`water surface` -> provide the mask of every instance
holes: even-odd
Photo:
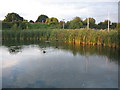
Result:
[[[3,74],[2,78],[3,80],[2,84],[3,88],[102,88],[117,88],[118,86],[118,54],[117,50],[108,48],[106,47],[84,46],[78,46],[67,44],[55,42],[56,43],[44,42],[31,43],[23,42],[18,42],[17,44],[12,42],[10,43],[3,43],[3,46],[0,47],[2,51],[2,59],[3,61],[2,66]]]

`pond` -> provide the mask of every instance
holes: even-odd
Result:
[[[7,42],[3,42],[3,44],[0,48],[2,51],[2,87],[5,88],[118,88],[118,51],[119,50],[106,47],[94,46],[87,46],[68,44],[60,42],[39,41],[35,42],[17,41],[5,41]]]

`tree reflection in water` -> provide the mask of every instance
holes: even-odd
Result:
[[[43,41],[3,41],[3,45],[8,47],[9,48],[9,52],[13,54],[17,54],[17,53],[22,51],[22,46],[25,45],[38,45],[40,50],[42,50],[44,54],[45,53],[48,51],[45,51],[47,47],[52,47],[56,49],[60,49],[72,52],[75,57],[78,53],[79,54],[83,56],[85,56],[86,60],[86,62],[88,62],[89,56],[90,55],[97,55],[102,56],[106,58],[106,62],[107,64],[107,59],[110,59],[111,61],[114,60],[118,63],[118,61],[120,57],[118,54],[119,50],[120,49],[105,47],[99,46],[81,45],[69,44],[62,42],[54,41],[48,42],[50,43]]]

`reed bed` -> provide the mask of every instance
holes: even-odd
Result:
[[[71,43],[79,45],[79,44],[86,45],[99,45],[111,47],[119,48],[120,44],[119,46],[118,34],[117,30],[110,30],[109,32],[106,30],[97,30],[89,29],[91,30],[81,29],[63,29],[65,30],[61,29],[49,29],[33,30],[29,29],[31,30],[21,30],[17,31],[11,30],[3,30],[2,33],[2,39],[5,40],[53,40],[62,41],[66,43]]]

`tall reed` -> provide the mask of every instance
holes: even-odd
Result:
[[[118,34],[117,30],[112,30],[109,32],[106,31],[108,30],[95,30],[89,29],[91,30],[81,29],[63,29],[65,30],[61,29],[44,29],[38,30],[40,29],[33,30],[29,29],[31,30],[20,30],[16,31],[12,30],[3,30],[2,32],[3,40],[58,40],[66,42],[66,43],[81,44],[86,45],[84,44],[91,45],[100,45],[112,47],[119,47],[120,45],[119,46]]]

